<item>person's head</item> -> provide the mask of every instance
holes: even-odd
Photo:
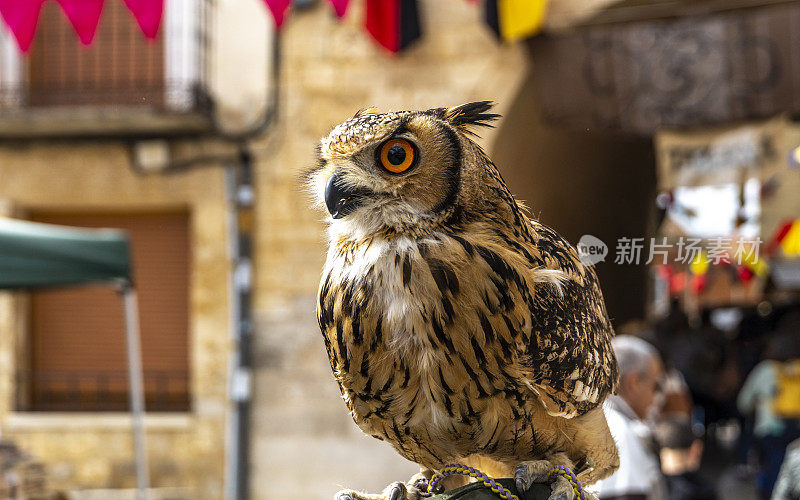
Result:
[[[662,470],[665,474],[674,475],[697,470],[700,466],[703,449],[703,444],[701,439],[693,430],[688,418],[676,416],[662,418],[655,424],[654,436],[660,448],[660,454]]]
[[[619,365],[620,381],[619,396],[624,399],[639,418],[645,418],[653,404],[659,391],[662,374],[662,364],[657,351],[651,344],[639,338],[626,335],[614,337],[612,344]]]

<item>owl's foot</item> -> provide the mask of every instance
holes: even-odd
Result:
[[[533,483],[548,483],[548,475],[553,468],[555,464],[547,460],[538,460],[520,463],[515,469],[514,474],[516,487],[519,492],[524,492],[528,490]],[[557,475],[555,480],[551,484],[551,494],[547,500],[581,500],[576,498],[575,490],[569,480],[565,476]],[[592,497],[587,496],[587,500]]]
[[[352,490],[341,490],[335,494],[334,500],[419,500],[432,496],[426,492],[427,488],[427,479],[425,479],[425,490],[421,489],[416,486],[414,481],[420,482],[421,473],[414,476],[408,484],[400,482],[395,482],[391,484],[380,494],[369,494]]]
[[[416,474],[409,479],[408,484],[415,488],[421,492],[428,492],[429,487],[429,483],[434,474],[432,470],[424,468],[422,468],[419,473]]]

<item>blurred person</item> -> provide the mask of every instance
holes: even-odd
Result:
[[[661,419],[655,426],[654,434],[660,449],[661,470],[665,476],[669,500],[716,500],[717,496],[714,488],[709,480],[698,473],[700,467],[703,451],[703,441],[693,431],[691,422],[682,416],[675,415]]]
[[[610,396],[603,406],[611,432],[617,444],[620,460],[620,467],[613,475],[595,484],[592,488],[602,500],[666,500],[666,490],[651,431],[645,421],[654,407],[663,375],[662,363],[657,351],[651,344],[637,337],[622,335],[613,339],[612,344],[619,365],[620,383],[618,394]]]
[[[779,326],[779,330],[769,343],[764,360],[755,366],[747,378],[737,398],[737,405],[743,414],[753,420],[753,435],[759,454],[759,470],[756,476],[756,487],[762,499],[770,499],[788,444],[800,436],[800,348],[797,337],[800,326],[800,315],[790,315]]]
[[[725,334],[707,320],[698,328],[689,333],[690,340],[687,340],[687,347],[691,346],[685,353],[685,358],[674,357],[676,360],[681,359],[683,364],[682,371],[691,390],[695,403],[703,408],[704,425],[708,426],[713,423],[735,417],[737,414],[734,402],[741,383],[741,377],[738,371],[735,354],[726,338]]]
[[[766,345],[764,332],[775,330],[775,312],[771,308],[769,313],[760,312],[757,308],[752,308],[746,311],[739,325],[738,333],[735,341],[735,350],[737,354],[737,362],[740,374],[749,374],[753,369],[764,357]],[[754,443],[753,427],[754,423],[752,418],[748,418],[738,410],[736,418],[739,422],[742,430],[739,437],[736,460],[741,464],[740,472],[743,477],[752,475],[749,456]],[[742,377],[742,385],[745,377]]]
[[[657,324],[655,328],[649,328],[642,320],[633,320],[623,324],[617,332],[623,335],[629,332],[652,344],[657,350],[663,364],[664,374],[662,378],[661,391],[658,395],[654,410],[660,418],[667,416],[679,415],[690,421],[693,410],[693,402],[690,389],[684,376],[676,366],[671,348],[670,338],[674,339],[677,334],[683,333],[683,325],[688,325],[685,315],[680,311],[672,311],[668,317]],[[671,334],[669,328],[676,328]],[[640,334],[636,334],[636,326]]]
[[[666,328],[670,328],[673,324],[678,325],[683,323],[679,318],[671,321],[661,320],[655,327],[651,327],[647,322],[641,319],[633,319],[622,324],[616,330],[618,336],[631,335],[643,339],[655,347],[661,359],[664,372],[661,386],[662,390],[659,394],[653,411],[657,412],[659,416],[678,414],[691,418],[692,410],[692,400],[689,388],[684,377],[676,367],[670,355],[668,335]],[[670,313],[670,317],[682,318],[678,311]]]
[[[659,396],[658,412],[659,418],[672,417],[679,417],[687,421],[691,420],[693,408],[693,404],[690,390],[682,374],[673,366],[666,365],[665,361],[665,371]]]
[[[793,442],[789,445],[772,494],[771,500],[800,500],[800,439]]]
[[[661,355],[665,367],[664,396],[661,412],[662,416],[679,413],[690,419],[696,404],[703,408],[703,415],[716,416],[713,394],[719,381],[718,369],[722,364],[720,357],[724,347],[713,343],[721,339],[723,335],[715,335],[713,329],[693,328],[679,301],[673,300],[669,314],[664,318],[656,322],[652,335],[652,342]]]

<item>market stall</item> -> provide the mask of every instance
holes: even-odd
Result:
[[[118,289],[124,303],[125,326],[129,377],[130,410],[132,414],[137,476],[137,499],[145,498],[149,481],[143,424],[144,406],[137,300],[136,292],[132,278],[130,240],[125,233],[115,230],[91,230],[28,222],[0,217],[0,289],[28,289],[96,283],[105,283]]]

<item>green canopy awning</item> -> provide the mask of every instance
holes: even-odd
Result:
[[[131,280],[131,275],[129,238],[123,231],[103,229],[82,229],[23,221],[0,217],[0,289],[41,287],[112,281],[116,279]]]
[[[145,438],[143,421],[145,409],[142,373],[141,352],[136,291],[131,285],[130,239],[123,231],[104,229],[87,229],[36,223],[0,217],[0,289],[21,289],[100,282],[111,283],[118,280],[126,283],[120,290],[124,303],[126,341],[129,375],[131,408],[137,471],[137,498],[147,498],[146,492],[149,484]]]

